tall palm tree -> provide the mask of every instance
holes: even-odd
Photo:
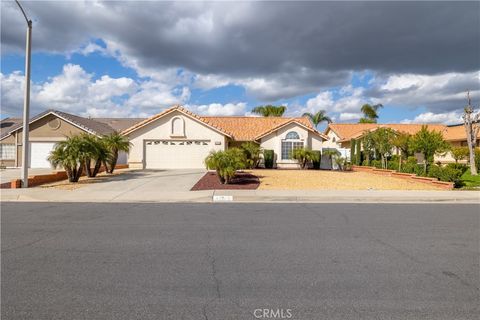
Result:
[[[285,112],[287,108],[286,106],[279,106],[267,105],[265,106],[259,106],[252,109],[252,112],[261,115],[265,117],[281,117]]]
[[[372,105],[368,104],[364,104],[361,108],[361,111],[364,115],[364,117],[360,119],[359,123],[376,123],[378,118],[379,117],[377,112],[379,108],[382,108],[383,106],[382,104],[378,104]]]
[[[118,155],[120,151],[129,152],[131,145],[128,139],[124,136],[117,132],[114,132],[110,134],[103,137],[102,139],[105,145],[105,146],[109,153],[108,162],[107,160],[108,166],[106,169],[108,173],[113,173],[118,159]]]
[[[316,128],[320,123],[324,122],[324,121],[328,123],[332,123],[332,122],[331,118],[326,115],[326,111],[322,110],[319,110],[319,111],[313,114],[307,112],[302,115],[302,117],[306,117],[310,119],[313,124],[314,124]]]

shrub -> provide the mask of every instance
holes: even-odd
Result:
[[[351,139],[350,142],[350,160],[352,163],[356,161],[356,153],[355,155],[356,149],[356,141],[355,139]]]
[[[382,162],[379,160],[371,160],[370,162],[370,166],[372,166],[376,168],[382,168]]]
[[[297,148],[292,150],[291,154],[292,158],[298,161],[300,165],[301,168],[305,170],[307,163],[315,161],[319,161],[318,154],[313,151],[313,150],[305,148]]]
[[[263,150],[264,164],[266,169],[272,169],[274,164],[274,151],[272,150]]]
[[[251,142],[249,140],[249,142],[242,143],[241,148],[245,156],[246,166],[246,168],[252,169],[253,168],[257,168],[260,161],[260,157],[262,149],[261,148],[257,143]]]
[[[461,185],[461,177],[463,173],[461,169],[453,168],[455,167],[449,166],[443,167],[435,165],[431,165],[429,168],[428,176],[431,177],[439,179],[440,181],[453,182],[457,187]]]
[[[468,147],[454,147],[451,149],[451,153],[452,157],[456,160],[454,161],[457,162],[460,160],[464,160],[468,158],[469,156],[469,151]]]
[[[409,158],[408,156],[406,163],[402,166],[402,170],[400,171],[407,173],[416,174],[420,176],[424,175],[424,168],[423,166],[418,164],[417,161],[417,160],[414,156],[410,156]]]
[[[218,176],[222,184],[228,184],[235,175],[236,171],[245,168],[245,156],[242,150],[236,148],[232,148],[225,151],[213,151],[209,154],[205,160],[205,162],[207,169],[216,170]]]
[[[468,170],[468,166],[464,164],[454,163],[450,163],[445,166],[447,168],[448,168],[460,170],[463,173]]]
[[[312,162],[313,166],[313,169],[317,169],[316,170],[320,169],[321,159],[321,151],[317,150],[315,150],[312,152],[316,154],[315,158]]]
[[[475,151],[475,164],[477,168],[477,170],[480,170],[480,148],[476,148]]]
[[[362,161],[361,141],[357,141],[356,144],[355,161],[355,165],[360,165]],[[353,165],[353,160],[352,163]]]

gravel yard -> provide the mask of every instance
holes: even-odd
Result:
[[[398,178],[385,176],[364,172],[344,172],[316,170],[250,170],[249,172],[260,178],[260,183],[259,190],[310,190],[314,189],[323,190],[366,190],[370,189],[383,190],[441,190],[440,188],[425,183],[410,181]]]

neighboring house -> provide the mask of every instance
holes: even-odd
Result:
[[[193,113],[180,106],[175,106],[134,125],[121,133],[128,137],[132,145],[129,155],[128,162],[131,168],[162,169],[193,168],[205,168],[204,160],[212,150],[217,151],[239,146],[246,141],[252,141],[258,143],[262,148],[274,150],[276,167],[283,168],[298,168],[298,163],[290,158],[290,153],[294,148],[305,147],[320,151],[323,141],[327,139],[322,133],[318,132],[307,118],[265,117],[220,117],[200,116]]]
[[[49,168],[50,164],[47,159],[51,150],[54,148],[55,143],[66,139],[67,136],[83,133],[87,133],[99,136],[122,130],[144,119],[123,119],[101,118],[90,119],[55,110],[47,110],[30,119],[29,130],[30,152],[29,167],[34,168]],[[1,157],[0,161],[2,166],[11,167],[20,167],[22,164],[22,146],[23,124],[21,119],[15,119],[15,121],[7,119],[2,120],[2,129],[0,139]],[[118,163],[126,163],[126,154],[120,154]],[[6,125],[11,122],[15,122],[11,125]]]
[[[453,147],[467,145],[466,134],[463,124],[449,126],[438,124],[384,124],[358,123],[352,124],[342,123],[343,124],[333,123],[328,125],[324,133],[329,137],[329,141],[324,143],[324,147],[329,147],[336,148],[342,152],[348,154],[348,159],[350,156],[350,147],[351,139],[360,139],[364,136],[366,132],[370,132],[383,127],[387,127],[399,132],[408,133],[413,135],[420,131],[423,125],[427,126],[429,130],[441,132],[445,140],[450,143]],[[434,162],[450,163],[454,161],[449,151],[444,156],[435,156]],[[477,146],[480,146],[480,141],[477,141]],[[392,150],[395,154],[398,150]]]

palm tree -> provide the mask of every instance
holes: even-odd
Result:
[[[324,121],[328,123],[332,123],[332,122],[331,118],[326,115],[326,111],[322,110],[319,111],[313,114],[307,112],[302,115],[302,117],[306,117],[310,119],[313,124],[314,124],[316,128],[320,123],[324,122]]]
[[[285,112],[287,108],[286,106],[279,106],[267,105],[265,106],[259,106],[252,109],[252,112],[261,115],[265,117],[281,117]]]
[[[383,105],[381,104],[369,105],[371,104],[365,104],[361,107],[361,111],[364,115],[364,117],[360,119],[359,123],[377,123],[378,115],[377,110],[378,112],[378,109],[383,107]]]
[[[71,182],[77,182],[82,174],[86,159],[91,156],[88,151],[85,143],[80,136],[70,136],[72,137],[67,137],[67,139],[56,144],[54,150],[52,150],[48,158],[53,167],[63,167],[67,174],[68,180]]]
[[[114,132],[110,134],[103,137],[102,139],[109,154],[108,158],[105,164],[108,164],[105,169],[106,169],[107,173],[113,173],[118,159],[118,155],[120,151],[129,152],[131,144],[126,137],[117,132]]]
[[[88,177],[95,177],[99,172],[102,164],[105,164],[109,158],[109,153],[105,144],[104,140],[93,135],[84,133],[80,136],[84,140],[89,156],[85,161],[85,170]],[[92,171],[91,164],[92,160],[95,161],[95,165]]]

